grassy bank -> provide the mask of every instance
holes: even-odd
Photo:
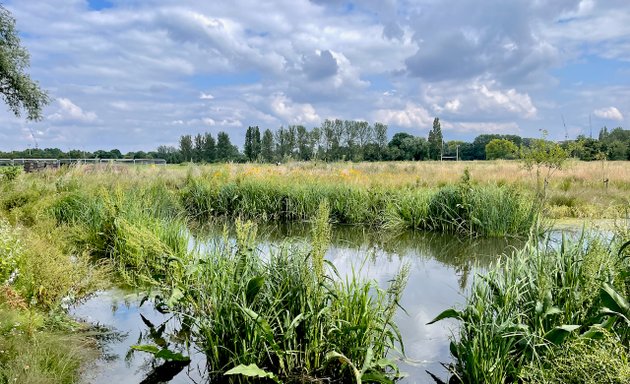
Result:
[[[630,296],[630,250],[626,243],[630,238],[627,228],[620,228],[612,242],[595,237],[565,240],[555,249],[544,248],[535,243],[505,259],[487,273],[475,278],[464,310],[450,309],[438,316],[438,320],[446,317],[459,319],[460,323],[458,337],[451,343],[451,352],[456,362],[451,368],[456,382],[469,383],[500,383],[515,382],[538,383],[626,383],[630,381],[629,357],[630,331],[630,308],[627,303]]]
[[[44,223],[40,223],[34,228],[12,225],[0,216],[0,383],[74,383],[78,378],[81,366],[97,356],[96,346],[83,331],[83,327],[69,319],[64,312],[63,305],[90,292],[102,282],[102,270],[90,263],[87,254],[70,254],[58,237],[60,233]]]
[[[160,309],[179,313],[192,338],[208,357],[208,370],[217,377],[243,370],[239,376],[262,372],[282,382],[299,382],[316,379],[380,381],[390,381],[398,375],[396,364],[386,359],[390,351],[402,351],[402,339],[392,319],[407,277],[404,270],[387,289],[357,276],[346,279],[339,276],[323,260],[330,234],[328,219],[330,210],[325,201],[318,207],[314,229],[316,241],[309,247],[282,247],[263,255],[252,246],[254,235],[253,224],[240,226],[234,246],[226,239],[223,244],[203,250],[192,247],[187,224],[188,213],[183,207],[175,184],[165,177],[157,177],[149,181],[107,173],[77,175],[76,170],[68,173],[45,174],[25,178],[5,187],[2,204],[5,213],[15,224],[6,226],[42,233],[48,231],[39,227],[44,221],[58,243],[69,252],[92,257],[93,262],[105,261],[124,282],[154,292]],[[65,286],[63,298],[70,296],[71,289]],[[151,352],[160,345],[139,348]]]

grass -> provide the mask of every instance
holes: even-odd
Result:
[[[604,240],[594,237],[568,241],[564,239],[558,248],[547,248],[535,243],[503,260],[486,274],[480,275],[475,279],[463,310],[450,309],[438,316],[437,320],[448,317],[460,320],[459,337],[451,343],[451,352],[456,361],[451,369],[458,382],[466,383],[547,382],[587,382],[583,381],[562,381],[566,378],[591,371],[610,376],[628,378],[627,366],[622,363],[627,360],[629,337],[627,316],[630,312],[625,298],[630,295],[630,261],[625,253],[617,253],[622,241],[628,241],[627,232],[608,245]],[[591,359],[602,365],[602,353],[609,345],[624,352],[604,368],[591,365],[585,369],[584,363]]]
[[[392,319],[406,276],[404,269],[388,288],[361,279],[359,272],[343,278],[322,259],[330,236],[329,222],[370,226],[381,229],[416,229],[497,237],[526,234],[537,219],[532,191],[535,181],[514,162],[454,163],[421,163],[348,164],[220,165],[197,167],[79,167],[25,175],[0,181],[0,279],[0,317],[32,316],[31,333],[6,333],[2,341],[10,353],[0,360],[0,372],[10,378],[23,368],[25,359],[44,362],[30,365],[27,380],[72,380],[82,362],[80,350],[87,347],[83,339],[69,339],[69,330],[46,326],[51,313],[58,313],[64,301],[80,298],[95,288],[111,270],[125,283],[156,290],[162,308],[182,313],[194,338],[207,355],[210,369],[218,376],[228,373],[265,374],[277,380],[389,381],[397,377],[396,365],[385,359],[393,351],[402,352],[402,341]],[[570,242],[555,251],[532,246],[499,264],[486,276],[475,279],[466,309],[445,313],[462,319],[461,338],[452,345],[456,360],[453,371],[462,381],[495,383],[521,379],[544,380],[555,370],[558,378],[572,376],[546,360],[583,353],[595,362],[610,345],[627,349],[629,333],[623,323],[624,303],[613,298],[628,296],[627,261],[613,254],[618,242],[610,246],[597,240]],[[590,216],[597,210],[613,217],[628,211],[628,167],[612,162],[600,164],[580,163],[558,173],[549,188],[550,197],[543,212],[547,215]],[[287,222],[313,220],[313,243],[308,246],[285,245],[263,253],[254,246],[255,231],[253,224],[240,224],[236,243],[225,241],[207,249],[196,248],[187,228],[191,221],[203,223],[218,217]],[[604,341],[578,342],[579,336],[597,334]],[[603,168],[609,181],[607,190],[599,179]],[[624,372],[611,370],[605,373],[624,378]],[[625,358],[622,353],[614,366],[622,366]]]

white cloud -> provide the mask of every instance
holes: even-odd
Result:
[[[523,118],[530,119],[536,117],[537,110],[528,94],[519,93],[514,89],[510,89],[503,91],[495,89],[491,89],[485,84],[476,84],[471,87],[477,94],[476,96],[481,107],[485,109],[500,108],[513,113]]]
[[[311,104],[307,103],[294,103],[282,93],[278,93],[274,95],[273,94],[270,105],[272,110],[276,115],[293,124],[311,124],[318,123],[321,119]]]
[[[89,111],[85,111],[81,108],[75,104],[68,98],[59,98],[57,101],[59,105],[59,108],[57,112],[49,116],[49,119],[56,121],[71,121],[82,122],[86,123],[93,122],[97,120],[97,116],[95,112]]]
[[[213,94],[207,93],[202,92],[199,97],[202,100],[213,100],[214,98]]]
[[[624,118],[623,114],[615,107],[611,106],[594,110],[593,113],[596,116],[605,119],[620,121],[622,121]]]
[[[420,106],[409,103],[402,109],[380,109],[374,112],[374,116],[375,120],[389,125],[395,125],[410,128],[424,129],[432,124],[433,118],[429,114],[427,110]]]

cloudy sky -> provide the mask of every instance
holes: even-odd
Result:
[[[14,118],[5,107],[0,110],[0,150],[21,149],[33,144],[32,133],[41,147],[90,150],[118,148],[124,152],[176,144],[180,135],[188,133],[228,131],[236,144],[241,144],[248,124],[274,129],[282,125],[301,124],[311,128],[327,118],[356,119],[388,123],[390,135],[399,130],[426,137],[434,117],[440,117],[446,139],[470,140],[480,133],[509,133],[538,138],[540,129],[548,130],[552,139],[564,139],[563,117],[569,137],[589,133],[589,115],[595,135],[601,126],[629,128],[630,108],[630,13],[627,0],[452,0],[369,0],[353,2],[336,0],[216,1],[169,0],[7,0],[3,3],[15,16],[22,41],[31,53],[31,74],[54,99],[41,122],[33,123]]]

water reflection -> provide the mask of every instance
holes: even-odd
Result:
[[[447,373],[440,363],[449,363],[449,337],[456,324],[446,321],[428,326],[427,323],[443,310],[454,305],[461,305],[465,299],[465,293],[476,270],[484,269],[497,260],[497,255],[510,252],[524,243],[513,239],[474,239],[410,231],[398,232],[376,231],[359,227],[337,226],[333,231],[330,248],[326,256],[342,275],[356,272],[385,286],[396,274],[404,262],[411,266],[408,284],[400,303],[405,310],[396,314],[396,321],[402,333],[407,359],[400,362],[401,370],[409,375],[402,383],[435,383],[425,370],[430,371],[446,381]],[[192,363],[170,381],[163,377],[161,381],[148,381],[159,368],[150,355],[137,352],[129,354],[129,347],[140,342],[147,332],[147,327],[141,316],[156,325],[165,322],[172,332],[177,328],[147,302],[141,307],[139,297],[128,296],[122,291],[115,290],[103,293],[87,301],[73,310],[73,316],[117,330],[121,339],[107,342],[106,358],[102,358],[86,375],[85,383],[109,383],[117,380],[122,383],[159,382],[183,383],[208,381],[203,375],[205,361],[202,354],[191,351]],[[260,247],[263,251],[284,242],[309,242],[310,225],[296,223],[288,225],[258,225]],[[198,245],[208,247],[223,238],[223,224],[192,230]],[[228,227],[228,232],[233,238],[233,228]]]
[[[524,241],[516,239],[463,238],[450,235],[412,231],[395,232],[379,231],[353,226],[335,226],[332,233],[331,245],[326,256],[342,275],[357,272],[363,276],[377,281],[381,286],[385,286],[397,274],[403,262],[411,265],[408,285],[400,303],[405,310],[396,314],[396,321],[402,333],[407,359],[400,362],[401,369],[409,375],[403,383],[432,383],[436,382],[424,371],[429,371],[446,381],[448,375],[442,364],[450,362],[449,337],[456,324],[448,321],[426,326],[435,316],[450,306],[464,304],[466,290],[471,282],[473,274],[484,269],[497,260],[498,255],[505,253],[509,254],[515,249],[523,246]],[[264,249],[288,241],[308,241],[310,236],[310,225],[300,223],[280,225],[258,225],[259,246]],[[223,225],[215,225],[194,232],[199,242],[209,244],[222,239],[224,230]],[[228,227],[228,233],[233,234],[233,228]]]
[[[93,384],[130,383],[170,383],[177,384],[206,382],[205,375],[205,359],[204,355],[186,347],[181,338],[176,338],[181,328],[179,322],[171,315],[162,314],[155,309],[149,301],[142,303],[142,296],[119,289],[114,289],[98,293],[84,302],[71,309],[70,315],[76,318],[95,325],[100,335],[99,340],[103,354],[85,371],[81,382]],[[150,354],[132,350],[130,346],[139,344],[161,344],[174,351],[190,356],[192,361],[188,364],[182,364],[156,361]]]

